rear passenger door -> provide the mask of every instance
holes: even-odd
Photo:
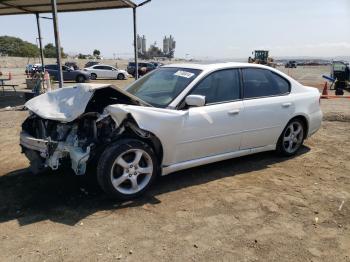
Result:
[[[285,126],[291,117],[292,113],[294,110],[294,104],[290,93],[289,95],[291,86],[288,80],[271,70],[258,68],[242,68],[243,88],[243,95],[244,115],[242,123],[244,129],[240,149],[246,149],[260,147],[276,144],[279,137]]]

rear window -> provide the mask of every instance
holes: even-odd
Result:
[[[290,92],[290,84],[287,80],[275,73],[269,70],[256,68],[242,68],[243,75],[244,89],[244,98],[253,98],[282,95],[286,94]]]

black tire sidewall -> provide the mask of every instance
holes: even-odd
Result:
[[[80,83],[84,83],[86,79],[85,78],[83,75],[78,75],[76,79],[76,82]]]
[[[117,76],[117,79],[120,80],[124,80],[124,75],[121,73],[120,72]]]
[[[135,139],[123,139],[113,144],[105,149],[100,158],[98,162],[97,169],[97,179],[99,184],[103,191],[113,198],[117,198],[122,200],[126,200],[135,198],[139,196],[145,192],[151,185],[156,177],[159,171],[159,167],[157,159],[155,154],[151,147],[145,143],[139,140]],[[110,176],[110,172],[113,164],[116,158],[121,154],[126,151],[132,149],[141,149],[147,152],[151,158],[153,166],[153,171],[152,176],[148,184],[140,191],[136,193],[132,194],[125,194],[121,193],[115,189],[112,183]]]
[[[97,75],[94,73],[93,72],[90,76],[92,80],[96,80],[97,79]]]

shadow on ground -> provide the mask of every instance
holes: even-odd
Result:
[[[13,107],[23,105],[25,102],[24,93],[26,92],[21,91],[17,91],[17,92],[6,90],[4,93],[1,88],[0,93],[0,109],[2,109],[8,107],[8,106]]]
[[[184,188],[207,183],[211,181],[231,176],[240,175],[248,175],[253,171],[263,170],[273,164],[280,162],[286,161],[290,158],[283,158],[278,156],[273,152],[266,152],[254,155],[233,159],[190,169],[159,178],[150,190],[143,196],[136,200],[124,202],[109,199],[105,194],[98,190],[87,190],[86,184],[80,179],[70,172],[51,173],[40,175],[32,175],[28,169],[17,170],[4,175],[0,177],[0,223],[12,220],[17,219],[20,225],[25,225],[35,223],[44,220],[49,220],[68,225],[74,225],[84,218],[99,211],[114,211],[125,208],[141,206],[145,204],[156,205],[161,202],[156,196],[169,192]],[[311,149],[304,146],[296,157],[306,153]]]

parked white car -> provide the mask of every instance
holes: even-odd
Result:
[[[85,68],[84,67],[84,71],[86,71],[90,73],[90,78],[93,80],[100,78],[114,79],[123,80],[128,78],[129,77],[128,73],[124,70],[118,69],[112,66],[100,64],[98,64],[93,66]]]
[[[135,197],[143,193],[151,184],[157,175],[166,175],[173,172],[205,164],[264,151],[275,150],[283,156],[291,156],[297,153],[303,142],[320,128],[322,117],[319,103],[320,93],[316,88],[306,87],[279,71],[272,68],[260,65],[240,63],[225,63],[206,65],[185,64],[164,66],[148,74],[131,84],[126,91],[109,85],[78,84],[77,86],[59,89],[36,97],[25,104],[32,114],[23,123],[20,141],[23,151],[30,161],[32,170],[37,173],[46,168],[56,169],[69,164],[77,175],[82,175],[88,172],[97,175],[99,185],[111,196],[126,199]]]

